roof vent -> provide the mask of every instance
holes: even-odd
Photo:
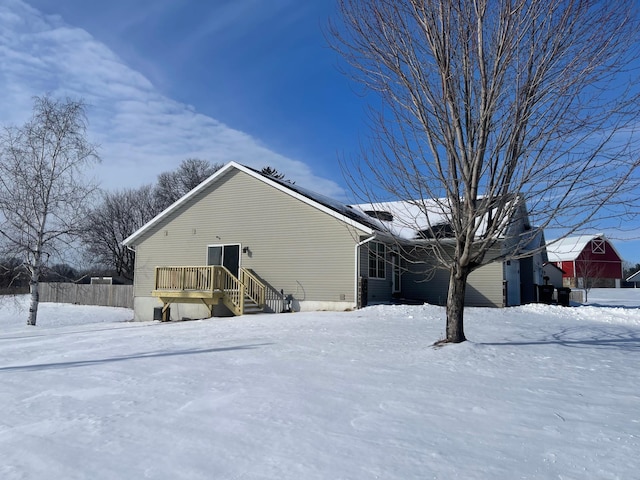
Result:
[[[433,239],[452,238],[455,236],[453,231],[453,227],[448,223],[439,224],[433,225],[429,228],[421,230],[417,233],[416,237],[422,239]]]
[[[364,213],[371,217],[375,218],[382,221],[389,222],[393,221],[394,217],[393,216],[390,212],[386,211],[370,210],[365,210]]]

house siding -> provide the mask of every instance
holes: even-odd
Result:
[[[392,263],[387,259],[385,271],[385,278],[369,278],[369,252],[372,242],[367,242],[360,247],[360,277],[367,280],[368,287],[367,304],[385,303],[391,301],[392,297]],[[387,245],[387,254],[391,247]]]
[[[494,262],[481,267],[470,274],[467,288],[466,297],[468,305],[477,306],[483,306],[500,307],[504,306],[503,277],[503,262]]]
[[[408,299],[424,301],[428,303],[440,305],[446,304],[449,284],[449,270],[437,267],[427,258],[423,258],[420,264],[415,257],[406,263],[411,266],[402,276],[402,295]],[[465,306],[483,306],[500,307],[504,305],[503,294],[503,262],[493,262],[478,268],[469,275],[465,296]]]
[[[136,243],[136,266],[135,297],[149,297],[153,288],[154,267],[159,266],[182,265],[206,265],[208,245],[239,244],[249,250],[241,254],[240,265],[253,271],[266,282],[271,289],[293,295],[293,309],[305,309],[305,302],[315,302],[315,308],[322,307],[322,303],[355,306],[355,246],[362,232],[286,193],[239,170],[232,169],[143,235]]]

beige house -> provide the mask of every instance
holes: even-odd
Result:
[[[357,308],[358,304],[360,271],[367,271],[368,245],[383,234],[377,231],[366,216],[335,202],[313,196],[299,187],[274,180],[244,166],[231,162],[125,240],[125,244],[136,251],[134,291],[135,320],[151,320],[160,306],[169,309],[171,319],[208,317],[212,314],[243,313],[249,305],[270,311],[295,310],[340,310]],[[379,273],[381,278],[371,278],[366,293],[376,300],[385,301],[391,298],[391,282],[387,279],[386,263]],[[260,292],[252,292],[252,298],[233,298],[237,286],[227,272],[237,280],[243,275],[244,284],[253,283]]]
[[[432,253],[433,244],[437,241],[446,252],[447,245],[451,245],[450,252],[453,256],[453,234],[444,199],[431,200],[379,202],[352,206],[379,219],[385,228],[398,243],[402,265],[399,294],[405,299],[418,300],[433,304],[444,305],[447,299],[449,282],[449,271],[439,264]],[[511,306],[535,302],[537,297],[537,286],[543,283],[543,267],[546,257],[544,236],[541,231],[531,227],[526,206],[518,197],[514,196],[511,201],[511,214],[500,235],[493,239],[493,245],[485,259],[485,264],[470,274],[465,293],[465,305],[470,306],[497,307]],[[482,241],[483,231],[481,227],[478,232]]]
[[[370,303],[390,302],[395,298],[411,298],[438,302],[446,288],[439,275],[426,282],[427,277],[409,269],[396,240],[385,224],[385,219],[355,206],[349,206],[288,183],[268,177],[253,169],[231,162],[126,239],[123,243],[136,251],[134,291],[134,312],[136,320],[202,318],[217,315],[243,314],[252,311],[344,310],[358,308]],[[504,289],[507,266],[500,262],[482,267],[473,273],[469,281],[469,304],[500,306],[508,304]],[[411,235],[406,235],[405,244],[412,244]]]

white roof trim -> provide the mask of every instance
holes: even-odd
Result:
[[[251,176],[256,179],[265,183],[337,219],[350,226],[355,227],[370,235],[374,233],[373,229],[341,214],[330,208],[320,203],[286,187],[242,165],[232,161],[228,163],[200,184],[157,215],[151,220],[128,237],[122,243],[127,246],[134,245],[135,240],[170,214],[177,209],[188,202],[201,191],[209,187],[220,177],[230,170],[235,169],[239,170]]]
[[[640,271],[638,271],[626,279],[627,282],[640,282]]]

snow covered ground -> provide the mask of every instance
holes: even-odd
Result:
[[[26,327],[26,297],[0,299],[0,479],[403,479],[631,479],[640,477],[640,289],[591,291],[591,306],[567,307],[536,305],[503,309],[467,309],[466,330],[470,342],[438,348],[429,346],[444,334],[444,311],[434,306],[376,306],[357,311],[260,315],[174,323],[131,323],[131,310],[42,303],[37,327]]]

